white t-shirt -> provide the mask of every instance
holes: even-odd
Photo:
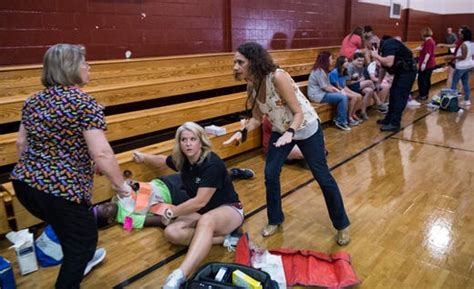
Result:
[[[466,58],[461,60],[457,59],[455,63],[456,69],[463,69],[461,70],[469,69],[473,67],[474,67],[473,58],[473,43],[469,41],[464,41],[462,45],[458,50],[456,56],[461,56],[462,54],[462,46],[465,45],[467,49],[467,54]]]
[[[369,74],[369,75],[373,74],[377,76],[377,65],[375,61],[373,61],[368,65],[367,70]]]

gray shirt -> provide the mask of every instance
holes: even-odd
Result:
[[[456,34],[455,33],[451,33],[447,35],[446,38],[446,43],[448,44],[452,44],[456,42],[457,38]]]
[[[348,80],[355,81],[363,80],[364,76],[364,69],[363,67],[359,68],[354,65],[352,64],[354,63],[350,63],[347,68],[348,78]],[[355,77],[356,75],[357,77],[357,78]]]
[[[315,70],[312,70],[310,76],[309,75],[308,88],[308,98],[313,102],[317,102],[317,103],[321,102],[321,101],[326,93],[327,93],[323,88],[330,86],[330,84],[328,78],[326,74],[322,69],[319,68]]]

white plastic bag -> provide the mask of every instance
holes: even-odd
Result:
[[[280,289],[284,289],[288,287],[286,287],[286,279],[281,256],[274,255],[268,252],[268,250],[257,249],[252,256],[251,263],[252,267],[260,269],[270,274],[271,278],[278,283]]]

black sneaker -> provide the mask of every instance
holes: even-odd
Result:
[[[249,179],[254,177],[255,175],[254,171],[250,169],[246,168],[231,168],[229,174],[232,180],[241,179]]]
[[[378,119],[376,122],[377,124],[382,125],[387,125],[390,123],[384,119]]]
[[[395,132],[400,130],[400,126],[396,126],[391,124],[386,124],[388,125],[383,125],[380,129],[380,131],[391,131]]]

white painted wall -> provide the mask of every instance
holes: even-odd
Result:
[[[393,0],[393,2],[402,4],[402,8],[405,9],[409,8],[415,10],[434,13],[441,14],[467,14],[474,13],[474,0],[409,0]],[[390,6],[391,0],[358,0],[358,2],[375,4],[379,5]]]

